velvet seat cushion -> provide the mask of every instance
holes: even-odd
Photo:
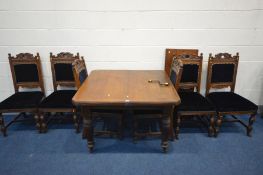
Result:
[[[178,93],[179,95],[181,100],[181,104],[178,106],[177,111],[215,111],[215,108],[213,104],[212,104],[204,97],[199,93],[197,92],[180,92]]]
[[[88,76],[87,71],[88,70],[84,69],[79,73],[79,80],[81,85],[85,80],[87,77]]]
[[[18,92],[9,97],[0,103],[0,110],[15,109],[36,108],[38,108],[37,107],[41,101],[43,99],[44,95],[42,92],[38,91],[33,91],[35,92]]]
[[[215,106],[217,111],[219,112],[223,112],[248,111],[257,111],[258,107],[253,103],[245,98],[233,92],[212,92],[214,93],[210,93],[207,97]]]
[[[174,86],[175,86],[177,78],[177,75],[175,71],[173,69],[170,74],[170,79]]]
[[[42,101],[39,107],[42,108],[73,108],[72,99],[76,92],[76,90],[58,90],[60,91],[56,91],[51,94]]]

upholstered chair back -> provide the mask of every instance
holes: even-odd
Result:
[[[72,53],[66,52],[61,52],[56,56],[51,53],[50,54],[50,58],[52,74],[54,90],[57,90],[57,87],[60,86],[66,86],[75,87],[75,81],[73,72],[72,68],[72,64],[75,60],[80,59],[79,56],[79,52],[75,57]]]
[[[187,54],[183,54],[176,57],[176,58],[181,60],[183,65],[182,77],[181,78],[180,85],[180,90],[188,90],[190,89],[192,91],[197,90],[195,91],[200,92],[201,78],[202,66],[203,56],[201,52],[200,56],[196,55]]]
[[[15,56],[11,56],[11,54],[9,54],[9,59],[10,67],[12,75],[15,92],[18,92],[20,87],[27,88],[40,88],[42,92],[44,92],[44,88],[42,74],[40,58],[38,52],[36,56],[30,53],[20,53]]]
[[[88,75],[84,59],[82,56],[81,59],[75,60],[72,65],[75,81],[76,87],[79,88],[88,76]]]
[[[180,59],[176,59],[176,57],[174,57],[171,65],[170,76],[170,80],[171,80],[173,84],[176,89],[177,90],[178,90],[180,81],[181,79],[183,67],[182,61]]]
[[[212,54],[209,55],[208,66],[207,83],[206,90],[206,94],[208,94],[211,88],[216,88],[214,89],[223,88],[229,88],[230,86],[231,91],[234,92],[237,71],[239,59],[239,54],[237,53],[236,55],[232,56],[231,54],[227,53],[218,53],[220,54],[216,54],[213,58]]]

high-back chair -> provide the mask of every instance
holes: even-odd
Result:
[[[118,136],[121,140],[123,136],[123,113],[125,113],[121,110],[107,109],[96,109],[98,110],[94,110],[91,112],[94,120],[97,119],[103,119],[104,125],[103,130],[95,130],[94,133],[95,135],[100,136],[98,135],[113,136]],[[88,75],[84,59],[82,57],[81,59],[75,60],[72,65],[73,69],[76,87],[79,89],[80,87],[88,76]],[[117,124],[118,128],[117,131],[107,130],[105,130],[105,125],[106,118],[117,118]],[[85,133],[83,133],[83,138],[86,138]]]
[[[175,127],[175,136],[177,140],[178,138],[180,127],[182,117],[193,116],[197,116],[201,121],[208,120],[208,132],[209,136],[212,136],[214,132],[214,121],[215,109],[213,105],[204,97],[200,93],[201,76],[202,68],[202,64],[203,58],[202,54],[199,56],[191,55],[187,54],[183,54],[176,57],[173,59],[179,59],[182,61],[183,67],[182,75],[177,89],[181,100],[181,104],[177,107],[175,113],[174,112],[176,122]]]
[[[133,135],[133,141],[136,143],[139,138],[149,136],[161,136],[162,130],[162,126],[161,121],[163,113],[162,110],[158,109],[148,109],[150,110],[144,109],[146,110],[143,109],[139,110],[134,110],[133,113],[133,130],[134,128]],[[179,83],[181,78],[182,72],[182,63],[179,59],[177,60],[175,60],[175,59],[171,61],[171,65],[169,67],[170,69],[168,74],[172,83],[172,85],[176,87],[174,88],[179,88]],[[143,120],[148,120],[147,124],[152,123],[157,124],[159,127],[159,131],[156,127],[156,129],[152,129],[152,127],[150,124],[146,129],[148,130],[144,131],[139,131],[139,122]],[[173,122],[171,122],[170,129],[170,136],[173,141],[174,134],[173,129]]]
[[[35,56],[29,53],[20,53],[14,57],[9,54],[9,62],[13,80],[14,90],[15,88],[15,93],[0,103],[0,124],[1,130],[4,136],[8,136],[6,132],[8,127],[13,123],[17,121],[22,116],[27,114],[24,113],[32,113],[36,120],[36,127],[40,130],[40,126],[39,119],[37,113],[37,108],[40,102],[45,95],[44,92],[44,87],[43,83],[41,66],[39,53]],[[12,113],[17,112],[20,114],[11,121],[11,122],[5,125],[3,113]],[[26,90],[22,91],[21,88],[29,88]],[[36,90],[37,87],[41,90]],[[36,88],[33,91],[32,88]]]
[[[54,92],[44,99],[39,106],[39,113],[42,133],[47,131],[47,125],[52,117],[55,117],[50,115],[45,115],[52,113],[60,114],[67,113],[72,113],[74,125],[77,133],[79,131],[78,116],[77,117],[75,108],[72,103],[72,99],[77,90],[59,90],[59,88],[64,87],[68,87],[75,88],[75,81],[73,72],[72,67],[72,63],[76,60],[80,59],[79,54],[75,55],[75,57],[72,53],[66,52],[61,52],[56,56],[50,53],[50,58],[52,74],[53,82]]]
[[[251,137],[252,126],[253,122],[254,122],[258,107],[253,103],[247,99],[235,93],[234,92],[239,59],[239,53],[233,56],[228,53],[218,53],[213,58],[212,54],[209,55],[208,68],[206,87],[206,95],[209,100],[215,105],[217,113],[216,132],[216,136],[218,135],[220,127],[223,121],[238,122],[245,126],[247,130],[247,135]],[[244,122],[236,117],[235,115],[240,115],[242,114],[246,114],[250,115],[248,125]],[[230,88],[230,92],[223,91],[221,92],[210,92],[211,89],[221,89],[223,88]],[[233,120],[227,120],[222,117],[226,115],[231,115],[233,118]]]

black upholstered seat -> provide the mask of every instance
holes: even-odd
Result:
[[[209,94],[208,93],[207,99],[208,99],[216,106],[217,112],[222,112],[247,111],[255,111],[259,108],[255,104],[243,97],[233,92],[214,92]]]
[[[6,109],[4,110],[13,109],[18,109],[33,108],[37,108],[37,107],[44,96],[44,94],[43,93],[39,91],[34,91],[36,92],[18,92],[9,97],[0,103],[0,109]]]
[[[73,108],[72,99],[76,92],[76,90],[58,90],[60,91],[55,91],[43,100],[40,105],[40,108]]]
[[[177,111],[215,111],[215,107],[204,97],[201,94],[197,92],[179,92],[179,95],[181,100],[181,104],[178,106]]]

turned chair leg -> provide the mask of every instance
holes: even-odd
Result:
[[[181,115],[177,114],[176,119],[176,126],[175,133],[175,137],[178,141],[179,137],[180,127],[181,119]]]
[[[77,133],[79,133],[79,120],[75,109],[73,112],[73,121],[76,132]]]
[[[211,115],[210,118],[210,122],[208,136],[211,137],[216,133],[214,133],[215,131],[215,122],[214,115]]]
[[[40,114],[35,114],[34,119],[35,119],[36,127],[36,128],[40,134],[42,132],[41,127],[40,118]]]
[[[81,115],[79,114],[77,114],[78,120],[78,131],[80,132],[81,119],[82,119]]]
[[[1,132],[2,132],[4,137],[6,137],[7,136],[6,129],[4,121],[4,118],[1,112],[0,114],[0,126]]]
[[[255,114],[252,114],[249,119],[249,124],[247,128],[247,136],[251,137],[252,136],[251,133],[253,129],[252,126],[255,120],[256,116]]]
[[[133,142],[136,143],[137,143],[137,139],[138,139],[137,135],[138,127],[138,121],[136,116],[134,116],[133,127]]]
[[[47,123],[45,121],[45,115],[42,113],[39,118],[40,120],[41,131],[42,133],[46,133],[47,131]]]
[[[223,116],[221,115],[220,114],[217,118],[216,126],[215,130],[215,134],[214,134],[216,138],[218,135],[219,131],[222,124]]]
[[[124,139],[123,138],[123,115],[121,115],[123,114],[119,115],[118,120],[118,135],[120,140]]]

